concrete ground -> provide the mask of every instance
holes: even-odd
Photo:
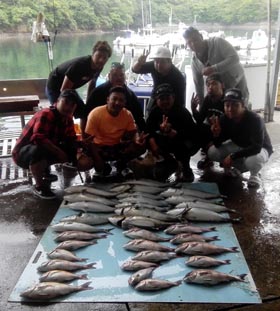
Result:
[[[41,237],[57,210],[61,202],[59,199],[48,202],[39,199],[33,196],[26,178],[22,176],[6,179],[2,171],[6,170],[6,175],[15,168],[10,159],[0,159],[0,167],[2,179],[0,181],[0,267],[1,274],[0,293],[0,311],[29,311],[33,310],[52,311],[91,311],[98,310],[123,311],[127,310],[136,311],[180,311],[184,310],[199,311],[229,310],[256,311],[280,311],[280,195],[280,184],[279,180],[280,172],[280,112],[275,112],[274,121],[267,124],[274,148],[274,152],[269,162],[262,171],[262,185],[258,190],[248,189],[245,178],[249,176],[244,173],[244,179],[228,180],[222,173],[221,169],[217,167],[204,172],[195,169],[199,154],[192,161],[197,180],[217,183],[221,193],[227,195],[226,205],[230,208],[236,208],[242,215],[243,221],[233,226],[263,303],[259,305],[199,304],[164,304],[124,303],[120,304],[92,303],[69,303],[35,304],[8,303],[8,298],[16,283],[34,251]],[[61,191],[65,185],[65,180],[61,176],[58,183]]]

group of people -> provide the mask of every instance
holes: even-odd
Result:
[[[117,173],[124,177],[129,162],[145,154],[147,149],[156,160],[152,171],[154,178],[164,181],[175,171],[177,180],[188,182],[194,182],[194,175],[189,161],[200,149],[204,156],[197,164],[199,169],[204,169],[212,165],[215,160],[224,168],[226,175],[233,177],[249,170],[248,187],[258,187],[260,183],[260,171],[272,152],[272,146],[263,121],[258,115],[247,108],[249,96],[245,75],[236,52],[228,42],[221,38],[204,39],[196,28],[190,27],[183,33],[187,45],[192,51],[192,70],[196,93],[191,100],[191,114],[186,107],[186,77],[173,65],[171,54],[167,47],[160,47],[152,57],[152,61],[147,61],[147,54],[140,56],[131,69],[136,73],[151,73],[154,85],[148,105],[148,113],[144,117],[142,108],[136,96],[125,83],[125,69],[122,63],[112,63],[107,82],[96,87],[96,80],[112,53],[111,46],[105,41],[100,41],[95,44],[91,55],[70,60],[60,65],[49,75],[46,90],[51,106],[37,112],[25,127],[13,150],[13,158],[16,164],[31,171],[35,180],[34,193],[42,198],[51,199],[55,197],[50,186],[56,175],[50,174],[50,164],[69,162],[80,171],[87,171],[93,168],[98,175],[105,176],[110,175],[112,168],[111,164],[114,160]],[[75,132],[73,117],[80,118],[82,140],[78,141]],[[86,104],[75,90],[88,82]]]

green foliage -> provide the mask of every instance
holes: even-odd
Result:
[[[209,23],[230,24],[237,25],[251,22],[256,23],[267,21],[268,0],[160,0],[126,0],[34,0],[6,0],[0,2],[0,23],[1,31],[25,31],[29,32],[39,12],[44,14],[46,25],[50,31],[57,30],[61,32],[74,31],[91,31],[99,29],[111,31],[118,30],[129,27],[135,29],[143,27],[142,11],[144,14],[144,24],[150,23],[149,16],[149,3],[151,3],[152,11],[152,24],[167,24],[172,12],[172,22],[175,23],[183,22],[187,24],[192,24],[195,20],[200,23]],[[271,5],[272,9],[271,14],[273,20],[277,21],[280,0],[271,0]]]

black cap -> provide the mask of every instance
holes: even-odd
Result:
[[[223,101],[224,102],[228,101],[233,102],[240,102],[244,103],[244,98],[243,98],[241,90],[236,88],[232,88],[227,90],[226,89],[225,95]]]
[[[154,98],[158,98],[162,96],[174,95],[175,93],[173,87],[169,84],[165,83],[160,85],[154,90],[153,95]]]
[[[210,74],[212,75],[207,76],[206,81],[206,83],[210,81],[217,81],[221,83],[223,83],[221,76],[219,73],[213,73],[215,74]]]

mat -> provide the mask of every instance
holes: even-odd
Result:
[[[215,224],[218,232],[207,233],[204,235],[218,235],[220,240],[215,242],[215,244],[229,247],[237,246],[240,252],[223,254],[215,257],[223,260],[227,259],[231,260],[231,264],[218,267],[215,270],[235,275],[246,274],[246,282],[233,282],[228,284],[218,285],[211,287],[182,283],[181,285],[165,290],[154,292],[138,292],[128,285],[128,279],[132,273],[122,271],[120,266],[136,253],[127,251],[123,247],[130,239],[124,236],[121,229],[115,228],[107,238],[99,240],[97,245],[94,245],[75,251],[78,256],[84,258],[88,258],[88,262],[96,262],[96,269],[82,270],[77,273],[82,274],[87,273],[91,286],[95,289],[79,292],[52,300],[60,302],[147,302],[172,303],[261,303],[261,299],[258,293],[245,259],[231,224],[227,223]],[[9,299],[10,302],[18,302],[23,301],[19,294],[28,288],[38,282],[40,275],[37,271],[37,267],[43,262],[47,260],[46,253],[52,251],[57,245],[54,241],[55,234],[50,227],[48,227],[35,251],[12,292]],[[176,258],[162,264],[153,272],[153,278],[158,278],[173,281],[182,280],[185,275],[193,269],[184,264],[188,256],[180,258]],[[219,193],[216,184],[206,183],[194,183],[189,186],[194,189],[198,189],[214,193]],[[63,216],[73,215],[77,212],[66,208],[60,207],[51,224],[56,224]],[[70,284],[80,285],[86,282],[85,280],[78,280]],[[199,223],[200,226],[213,226],[213,223]],[[102,228],[111,228],[111,225],[103,225]],[[166,241],[162,244],[174,247]],[[163,236],[167,236],[165,233],[159,233]]]

